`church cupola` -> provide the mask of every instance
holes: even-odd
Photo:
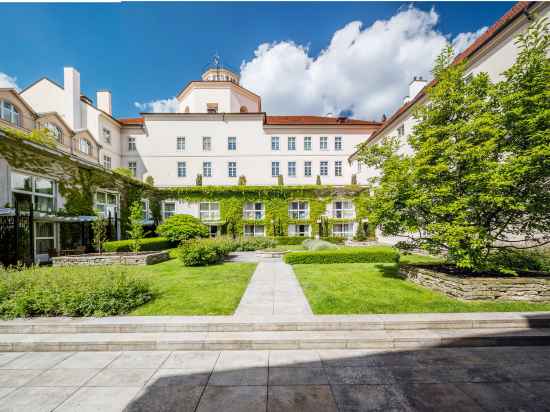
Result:
[[[211,63],[208,64],[205,68],[205,70],[202,75],[202,81],[229,81],[236,84],[239,84],[239,76],[232,70],[226,67],[224,67],[219,56],[216,54],[213,58]]]

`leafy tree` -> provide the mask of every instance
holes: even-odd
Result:
[[[106,240],[107,224],[107,219],[100,213],[96,213],[96,219],[91,223],[93,234],[93,246],[97,249],[98,253],[102,253],[103,248],[103,244],[104,244]]]
[[[209,237],[209,232],[208,227],[202,223],[199,219],[193,216],[185,214],[177,214],[169,217],[161,224],[157,228],[157,233],[161,236],[175,242],[201,237]]]
[[[154,186],[154,180],[153,176],[150,175],[145,178],[145,183],[151,186]]]
[[[202,186],[203,182],[203,179],[202,174],[197,174],[196,179],[196,186]]]
[[[321,184],[321,179],[320,175],[317,175],[316,178],[316,185],[321,185],[322,183]]]
[[[238,184],[240,186],[246,186],[247,183],[246,176],[242,175],[240,177],[239,175]]]
[[[358,241],[363,241],[367,240],[367,236],[365,232],[364,223],[362,222],[358,222],[358,226],[354,239]]]
[[[363,146],[360,150],[360,161],[382,170],[370,207],[370,220],[379,224],[384,234],[407,236],[413,244],[433,252],[446,251],[449,261],[460,267],[476,271],[489,269],[508,270],[495,256],[505,251],[549,243],[550,219],[550,99],[549,93],[550,65],[547,55],[550,39],[547,22],[541,19],[516,39],[520,50],[516,63],[506,71],[501,82],[493,84],[486,73],[465,77],[464,64],[451,65],[453,50],[447,47],[438,58],[433,71],[437,83],[428,91],[429,104],[420,107],[414,112],[418,123],[408,141],[415,154],[407,155],[400,151],[397,139],[389,138],[377,146]]]
[[[142,222],[143,220],[143,210],[141,202],[136,201],[131,204],[129,217],[130,225],[130,229],[128,232],[129,237],[132,241],[130,246],[130,250],[135,253],[139,252],[141,249],[141,241],[144,236],[144,231]]]

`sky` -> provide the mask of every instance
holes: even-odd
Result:
[[[463,49],[514,4],[510,2],[282,2],[260,3],[253,2],[151,3],[132,2],[109,4],[0,4],[3,37],[0,64],[0,87],[24,88],[44,76],[63,84],[63,66],[71,66],[80,70],[82,93],[94,99],[97,90],[108,89],[113,93],[113,113],[115,117],[136,117],[142,111],[174,111],[176,106],[174,97],[189,81],[199,79],[203,69],[217,52],[224,64],[235,69],[241,76],[241,85],[262,96],[262,109],[270,114],[290,114],[335,115],[343,113],[359,118],[379,120],[383,113],[389,114],[400,106],[413,76],[420,75],[429,78],[434,59],[448,41],[459,51]]]

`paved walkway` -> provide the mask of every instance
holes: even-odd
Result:
[[[284,315],[312,315],[312,311],[299,283],[290,265],[286,264],[279,260],[274,259],[270,261],[260,261],[235,313],[237,317],[256,315],[261,316]]]
[[[396,351],[342,350],[279,351],[121,352],[78,352],[0,353],[0,411],[112,412],[193,411],[204,412],[261,411],[320,412],[371,411],[544,411],[550,410],[550,347],[496,347],[492,348],[445,348]]]

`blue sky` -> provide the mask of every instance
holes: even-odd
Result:
[[[328,46],[335,33],[356,20],[362,23],[362,30],[368,29],[375,21],[387,21],[412,6],[418,12],[427,14],[434,8],[438,21],[426,23],[429,30],[453,39],[460,33],[474,33],[481,28],[492,24],[514,4],[509,2],[473,3],[409,3],[387,2],[360,3],[169,3],[75,4],[1,4],[2,32],[14,34],[3,38],[0,72],[14,78],[21,89],[44,75],[62,84],[63,66],[74,66],[81,72],[82,92],[95,99],[95,90],[106,88],[113,92],[114,115],[118,117],[135,116],[141,111],[134,102],[149,102],[173,97],[188,81],[199,78],[202,69],[217,51],[224,62],[238,69],[242,62],[252,62],[259,45],[265,43],[308,47],[303,54],[314,62],[320,52]],[[263,60],[247,67],[247,86],[265,94],[264,109],[278,113],[300,110],[314,112],[349,109],[357,115],[374,117],[399,105],[396,97],[406,89],[410,73],[406,69],[387,81],[400,84],[395,91],[386,96],[374,86],[365,89],[366,97],[351,98],[337,90],[333,92],[313,83],[308,86],[325,94],[334,94],[334,98],[322,106],[308,102],[299,105],[285,104],[294,97],[270,89],[275,85],[262,83],[261,77],[272,79],[308,74],[308,66],[300,72],[263,73],[257,70],[271,70],[273,60]],[[364,72],[344,73],[347,81],[360,83],[363,78],[381,76],[387,58],[374,64],[375,55],[359,65]],[[371,39],[362,46],[366,49],[385,41],[384,35],[375,40]],[[381,103],[359,108],[368,95]],[[262,58],[275,58],[276,50],[270,48]],[[423,25],[415,35],[421,40],[427,29]],[[338,76],[323,81],[338,84]],[[339,66],[337,55],[329,67]],[[278,55],[283,62],[288,59],[282,51]],[[295,90],[299,78],[288,89]],[[364,55],[356,48],[357,57]],[[291,47],[288,52],[295,54],[296,50]],[[423,65],[417,71],[427,71]]]

